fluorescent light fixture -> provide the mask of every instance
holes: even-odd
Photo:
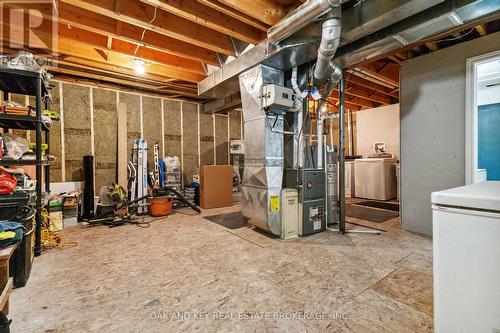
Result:
[[[145,72],[145,62],[141,59],[135,59],[134,64],[135,62],[135,71],[139,74],[144,74]]]

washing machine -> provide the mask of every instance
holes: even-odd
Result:
[[[365,158],[354,160],[355,186],[355,196],[359,198],[363,198],[375,200],[388,200],[395,199],[397,195],[397,190],[395,169],[395,165],[397,161],[391,153],[374,153]]]

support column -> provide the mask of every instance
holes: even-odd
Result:
[[[345,160],[344,149],[345,145],[344,141],[345,109],[345,88],[346,83],[343,74],[340,81],[339,93],[340,97],[339,126],[339,230],[341,234],[345,234]]]

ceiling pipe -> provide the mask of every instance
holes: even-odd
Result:
[[[320,47],[319,45],[317,59],[314,71],[314,76],[316,83],[319,83],[324,77],[328,69],[329,63],[335,54],[340,42],[341,28],[341,7],[338,6],[333,8],[329,14],[327,20],[322,25],[322,33]]]
[[[329,81],[324,89],[322,93],[322,97],[318,104],[316,112],[317,116],[317,152],[317,167],[322,170],[323,166],[323,129],[325,117],[325,113],[323,107],[334,90],[337,84],[342,77],[342,70],[332,62],[330,61],[327,68],[331,71]]]
[[[334,8],[338,7],[342,4],[342,0],[309,0],[291,12],[268,30],[267,37],[268,41],[273,44],[276,45],[302,28],[309,24],[314,20],[326,14]]]

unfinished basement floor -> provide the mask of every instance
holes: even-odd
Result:
[[[34,268],[27,286],[16,290],[11,297],[10,311],[13,332],[295,332],[433,332],[432,272],[432,250],[431,239],[406,232],[401,229],[397,218],[383,223],[373,223],[351,219],[347,220],[388,230],[381,235],[363,234],[340,234],[328,231],[301,239],[286,241],[270,238],[249,228],[231,230],[207,220],[201,216],[240,210],[240,205],[228,208],[203,211],[204,215],[192,216],[189,210],[153,222],[148,229],[130,225],[115,228],[101,227],[76,227],[65,229],[66,240],[78,241],[78,247],[52,250],[35,260]]]

